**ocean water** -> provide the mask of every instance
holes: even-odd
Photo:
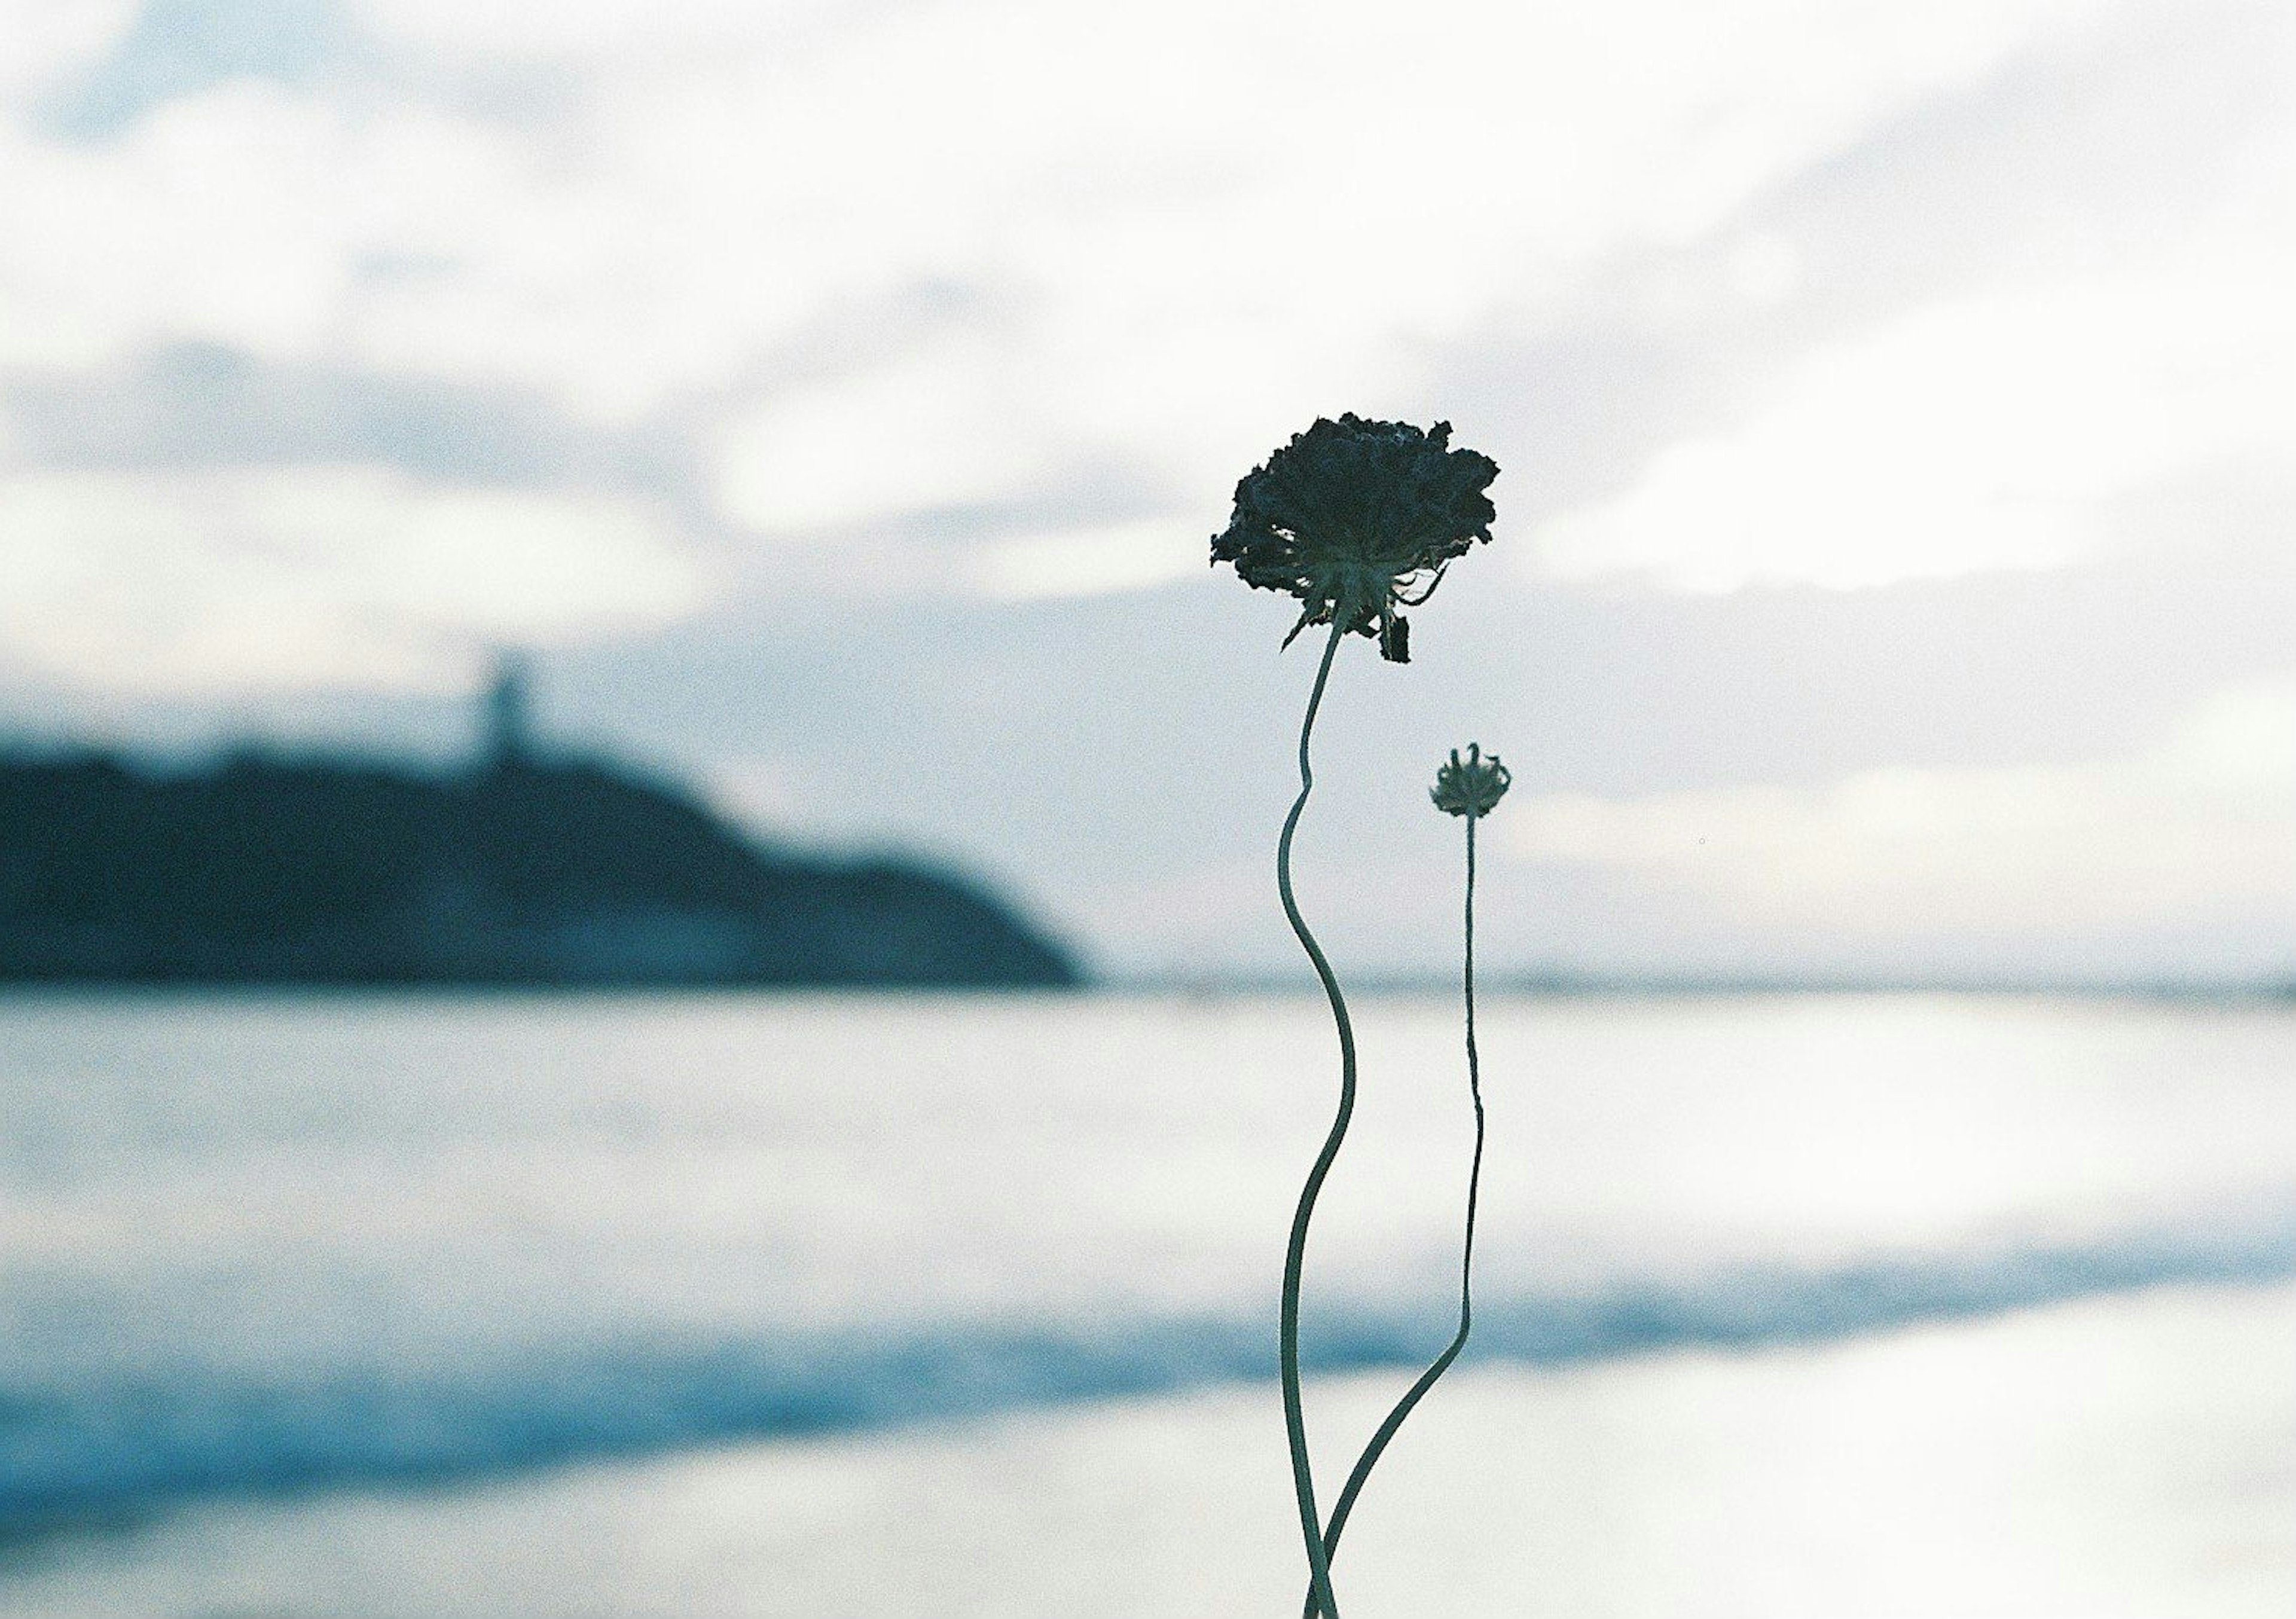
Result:
[[[589,1514],[588,1556],[550,1562],[565,1584],[532,1610],[899,1613],[917,1587],[873,1511],[914,1515],[915,1500],[853,1481],[1018,1444],[1069,1457],[1077,1546],[1103,1545],[1086,1508],[1168,1445],[1234,1447],[1283,1552],[1282,1445],[1272,1411],[1273,1313],[1285,1221],[1334,1096],[1332,1037],[1313,999],[810,997],[33,997],[0,1000],[0,1601],[130,1612],[253,1600],[308,1611],[423,1611],[485,1590],[488,1513]],[[1774,1431],[1807,1419],[1810,1365],[1874,1367],[1882,1406],[1925,1376],[1905,1345],[1996,1344],[1994,1389],[2079,1383],[2006,1327],[2046,1316],[2167,1344],[2278,1344],[2296,1271],[2296,1010],[2284,1004],[1849,996],[1490,1001],[1480,1029],[1490,1116],[1474,1359],[1422,1418],[1431,1433],[1476,1410],[1666,1410],[1718,1376],[1706,1414],[1774,1404]],[[1447,1334],[1470,1123],[1456,1010],[1439,996],[1363,1004],[1364,1096],[1310,1247],[1306,1351],[1326,1407],[1361,1425]],[[613,1546],[682,1489],[693,1522],[811,1520],[847,1499],[809,1597],[784,1564],[741,1575],[727,1559],[615,1599]],[[280,1571],[283,1545],[339,1561],[347,1511],[400,1553],[384,1585],[324,1598]],[[2225,1374],[2210,1397],[2227,1433],[2284,1419],[2270,1382]],[[977,1611],[1029,1613],[980,1523],[964,1532],[989,1592]],[[2096,1395],[2143,1428],[2183,1379],[2163,1372]],[[1697,1469],[1677,1459],[1606,1496],[1626,1517]],[[2173,1298],[2202,1298],[2240,1330],[2157,1324]],[[1921,1450],[1945,1492],[1991,1454],[1981,1443],[1957,1461]],[[1441,1480],[1398,1450],[1398,1491],[1441,1492]],[[208,1586],[150,1585],[160,1565],[207,1569]],[[419,1597],[404,1582],[445,1565],[473,1572]],[[1800,1612],[1783,1604],[1616,1611]],[[1161,1411],[1145,1451],[1127,1412]],[[1076,1592],[1053,1585],[1041,1612],[1073,1611]],[[733,1467],[705,1509],[690,1492]]]

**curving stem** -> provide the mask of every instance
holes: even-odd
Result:
[[[1290,1233],[1283,1275],[1279,1331],[1279,1351],[1286,1428],[1301,1524],[1310,1570],[1309,1601],[1331,1619],[1339,1619],[1311,1475],[1304,1419],[1299,1353],[1300,1301],[1307,1234],[1316,1198],[1344,1139],[1355,1103],[1357,1058],[1352,1029],[1343,996],[1331,966],[1299,911],[1290,871],[1293,838],[1313,787],[1308,740],[1349,615],[1337,610],[1303,717],[1299,745],[1300,790],[1282,828],[1276,862],[1278,888],[1288,921],[1313,965],[1329,1001],[1338,1034],[1341,1063],[1341,1092],[1337,1110],[1326,1139],[1303,1185]]]
[[[1365,1446],[1336,1501],[1323,1539],[1326,1560],[1336,1554],[1341,1534],[1356,1501],[1384,1450],[1412,1411],[1458,1356],[1469,1338],[1472,1321],[1472,1263],[1480,1168],[1484,1149],[1485,1120],[1474,1030],[1473,906],[1476,813],[1471,808],[1466,814],[1466,854],[1465,943],[1463,983],[1465,1014],[1465,1047],[1475,1124],[1474,1144],[1468,1185],[1458,1326],[1451,1341],[1394,1406]],[[1303,1619],[1316,1619],[1320,1606],[1318,1592],[1312,1584],[1303,1604]]]

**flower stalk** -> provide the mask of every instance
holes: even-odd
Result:
[[[1357,1097],[1357,1054],[1351,1022],[1338,979],[1299,909],[1292,884],[1292,853],[1294,836],[1314,786],[1309,747],[1313,726],[1346,626],[1334,617],[1308,704],[1300,733],[1298,760],[1300,788],[1279,836],[1276,867],[1279,895],[1289,923],[1312,964],[1328,1000],[1337,1033],[1341,1057],[1341,1087],[1337,1108],[1324,1142],[1304,1182],[1288,1238],[1279,1315],[1279,1356],[1286,1428],[1297,1500],[1310,1570],[1310,1602],[1333,1619],[1339,1615],[1331,1587],[1325,1536],[1321,1531],[1306,1435],[1299,1347],[1300,1294],[1307,1239],[1316,1202],[1346,1136]]]
[[[1439,769],[1431,797],[1438,808],[1464,818],[1466,846],[1463,984],[1466,1062],[1474,1122],[1474,1138],[1466,1193],[1458,1321],[1455,1336],[1395,1404],[1365,1447],[1334,1504],[1323,1537],[1327,1568],[1354,1505],[1380,1459],[1407,1418],[1463,1352],[1472,1331],[1472,1279],[1480,1170],[1487,1135],[1475,1033],[1474,968],[1474,901],[1477,822],[1503,796],[1512,778],[1496,755],[1483,760],[1479,747],[1471,745],[1467,762],[1454,749],[1448,764]],[[1315,1619],[1323,1609],[1312,1583],[1303,1605],[1303,1619]]]

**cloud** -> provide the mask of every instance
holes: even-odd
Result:
[[[0,380],[0,433],[26,464],[58,470],[143,470],[357,463],[400,470],[429,481],[545,487],[581,482],[647,495],[668,495],[685,484],[685,449],[670,429],[620,432],[569,418],[534,394],[331,365],[271,364],[243,352],[211,344],[179,342],[101,368],[34,372]]]
[[[1025,389],[1005,376],[978,339],[957,338],[906,352],[893,363],[843,377],[729,423],[721,433],[720,506],[732,521],[768,532],[842,527],[914,510],[986,500],[1040,483],[1050,470],[1058,440]]]
[[[135,10],[135,0],[0,0],[0,37],[8,41],[8,51],[0,53],[0,108],[27,103],[53,83],[97,58],[127,25]]]
[[[2284,207],[2273,207],[2291,130],[2288,76],[2296,64],[2296,18],[2272,0],[2204,0],[2199,4],[2136,4],[2115,8],[2095,28],[2013,53],[1966,86],[1916,102],[1758,200],[1745,223],[1797,243],[1815,310],[1834,320],[1869,318],[1878,306],[1966,296],[1983,284],[2094,277],[2099,266],[2148,257],[2229,207],[2260,233],[2285,232]]]
[[[1162,517],[1073,532],[1024,536],[997,542],[980,557],[972,582],[980,593],[996,601],[1024,601],[1124,592],[1166,584],[1202,569],[1206,560],[1205,536],[1182,521]]]
[[[373,113],[268,83],[244,80],[157,108],[112,144],[68,147],[0,129],[0,366],[25,371],[119,364],[131,356],[184,341],[207,342],[283,363],[358,363],[380,314],[416,289],[451,280],[475,233],[500,220],[514,229],[531,154],[515,138],[475,120],[418,106]],[[473,364],[430,368],[388,360],[371,367],[484,378]]]
[[[327,69],[348,66],[359,49],[329,0],[144,0],[133,21],[108,51],[47,98],[44,125],[75,140],[102,139],[115,134],[152,109],[241,78],[264,78],[289,84],[306,83]]]
[[[1733,427],[1669,444],[1624,495],[1550,520],[1536,536],[1538,564],[1565,576],[1636,572],[1685,589],[1728,590],[1753,583],[1807,582],[1849,589],[1982,570],[2062,568],[2109,536],[2105,511],[2113,500],[2210,462],[2296,446],[2296,397],[2284,380],[2296,365],[2296,334],[2274,265],[2210,253],[2131,276],[1936,305],[1817,353],[1774,385],[1766,402]]]
[[[2107,504],[2180,457],[2192,469],[2237,458],[2244,440],[2286,458],[2290,340],[2275,286],[2296,269],[2296,225],[2281,180],[2296,129],[2284,93],[2296,39],[2285,11],[2242,2],[2188,8],[2120,7],[2089,28],[2046,31],[1972,75],[1877,117],[1849,142],[1774,178],[1709,232],[1681,242],[1626,241],[1559,302],[1521,301],[1439,356],[1438,398],[1513,470],[1503,506],[1514,533],[1540,529],[1558,569],[1676,588],[1830,578],[1839,585],[2059,562],[2106,544]],[[1844,488],[1837,466],[1869,475],[1880,494]],[[1913,549],[1904,533],[1925,520],[1932,530]],[[2103,443],[2067,443],[2095,426]],[[1807,431],[1810,454],[1782,440]]]
[[[1515,796],[1498,838],[1517,859],[1618,872],[1644,895],[1696,900],[1710,917],[1769,936],[1899,940],[1954,934],[2040,938],[2218,919],[2296,924],[2296,675],[2221,690],[2189,713],[2173,732],[2143,753],[2080,765],[1968,769],[1878,768],[1809,789],[1750,784],[1608,799],[1582,795]]]
[[[686,391],[721,388],[834,301],[933,278],[1026,286],[1042,304],[1020,360],[981,350],[947,356],[963,395],[1022,393],[1059,429],[1207,472],[1334,393],[1412,388],[1417,349],[1471,329],[1497,301],[1546,296],[1622,241],[1689,236],[1929,88],[1959,80],[2083,8],[2032,2],[1904,8],[1783,0],[1732,12],[1644,0],[1595,22],[1488,6],[1438,7],[1401,52],[1378,8],[1326,8],[1304,29],[1282,9],[1192,3],[1110,15],[1025,0],[748,12],[700,4],[627,11],[377,4],[356,19],[385,49],[458,53],[576,60],[589,78],[568,120],[524,128],[455,112],[397,79],[367,88],[228,78],[157,104],[102,151],[8,151],[0,200],[70,226],[0,257],[20,353],[72,360],[198,338],[286,359],[322,356],[544,389],[583,412],[629,418]]]
[[[342,684],[385,690],[434,690],[463,684],[479,657],[494,643],[551,645],[662,624],[695,610],[706,598],[707,576],[694,558],[644,506],[632,501],[422,483],[355,465],[215,473],[24,473],[0,482],[0,634],[16,661],[37,674],[105,692],[163,696]]]
[[[1775,4],[1722,26],[1693,10],[1646,3],[1640,21],[1703,43],[1652,57],[1625,22],[1572,27],[1473,6],[1427,20],[1483,37],[1479,53],[1398,53],[1342,12],[1305,32],[1209,3],[1090,20],[1029,0],[988,7],[676,4],[633,18],[611,6],[512,11],[386,0],[343,10],[292,0],[292,30],[265,26],[278,0],[191,11],[152,0],[81,86],[110,85],[105,144],[68,149],[19,137],[0,161],[0,209],[54,225],[0,237],[0,364],[54,377],[133,368],[140,356],[229,351],[284,375],[354,377],[543,402],[571,437],[675,417],[715,465],[716,520],[764,537],[914,528],[935,513],[1019,506],[1078,463],[1122,464],[1155,487],[1215,489],[1333,400],[1409,414],[1427,380],[1414,349],[1470,331],[1497,300],[1542,296],[1621,241],[1690,235],[1930,86],[1963,79],[2065,14],[2053,4],[1934,7],[1915,22],[1890,8]],[[1168,576],[1086,536],[1141,515],[1123,495],[1057,534],[1037,523],[961,542],[996,548],[950,576],[1010,596],[1021,559],[1099,558],[1098,581]],[[424,94],[474,62],[554,61],[588,85],[563,121],[512,127]],[[886,344],[851,331],[861,313],[932,286],[995,290]],[[1438,116],[1456,137],[1432,148],[1403,135]],[[1355,124],[1364,136],[1335,151],[1320,131]],[[217,416],[253,404],[248,389],[226,387]]]
[[[455,57],[569,60],[604,65],[659,54],[679,55],[712,48],[754,48],[763,41],[779,41],[869,14],[877,8],[849,0],[652,0],[642,6],[602,0],[573,0],[553,5],[468,4],[457,0],[348,0],[348,8],[367,29],[393,42]]]
[[[1390,8],[1193,0],[1114,11],[1033,0],[695,0],[540,6],[438,0],[0,1],[0,634],[17,711],[102,713],[122,735],[296,713],[386,742],[496,638],[553,646],[554,712],[702,777],[726,760],[768,760],[755,796],[813,827],[964,850],[1073,906],[1101,935],[1195,960],[1290,961],[1280,920],[1214,907],[1193,872],[1288,797],[1287,617],[1201,566],[1235,478],[1318,413],[1442,417],[1502,462],[1500,543],[1431,606],[1412,668],[1349,681],[1317,742],[1332,768],[1312,831],[1368,879],[1328,897],[1338,943],[1382,961],[1401,949],[1376,851],[1423,816],[1423,782],[1380,773],[1475,734],[1542,779],[1583,854],[1515,867],[1538,903],[1491,913],[1493,948],[1527,961],[1565,923],[1597,943],[1682,917],[1727,941],[1745,917],[1898,900],[1888,863],[1909,848],[1908,915],[2045,910],[2204,905],[2252,833],[2191,758],[2134,741],[2181,704],[2284,660],[2290,339],[2276,287],[2291,276],[2284,7],[2044,0],[1769,0]],[[1736,888],[1669,860],[1693,823],[1734,829]],[[1857,857],[1775,890],[1745,872],[1837,845]],[[2149,854],[2112,841],[2139,814],[2170,830]],[[2069,848],[2099,849],[2087,898]]]

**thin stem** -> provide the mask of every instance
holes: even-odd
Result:
[[[1338,1498],[1324,1537],[1326,1558],[1335,1556],[1341,1535],[1356,1501],[1384,1450],[1412,1411],[1457,1357],[1468,1340],[1472,1323],[1472,1265],[1480,1169],[1484,1149],[1485,1122],[1474,1032],[1473,922],[1476,814],[1471,811],[1465,817],[1467,846],[1464,986],[1466,1056],[1475,1122],[1474,1143],[1467,1194],[1458,1326],[1454,1338],[1404,1394],[1369,1441]],[[1303,1604],[1303,1619],[1315,1619],[1318,1610],[1317,1592],[1311,1587]]]
[[[1347,614],[1336,611],[1303,718],[1299,744],[1300,789],[1281,830],[1276,863],[1279,893],[1289,923],[1308,955],[1328,997],[1338,1034],[1341,1064],[1341,1092],[1336,1114],[1324,1143],[1304,1183],[1291,1229],[1283,1275],[1279,1331],[1279,1351],[1287,1434],[1301,1525],[1310,1571],[1310,1598],[1330,1619],[1339,1619],[1314,1491],[1305,1429],[1299,1352],[1300,1299],[1308,1230],[1317,1196],[1343,1141],[1355,1103],[1357,1058],[1353,1034],[1342,993],[1330,965],[1299,910],[1292,882],[1291,854],[1294,835],[1313,787],[1308,740],[1347,623]]]

